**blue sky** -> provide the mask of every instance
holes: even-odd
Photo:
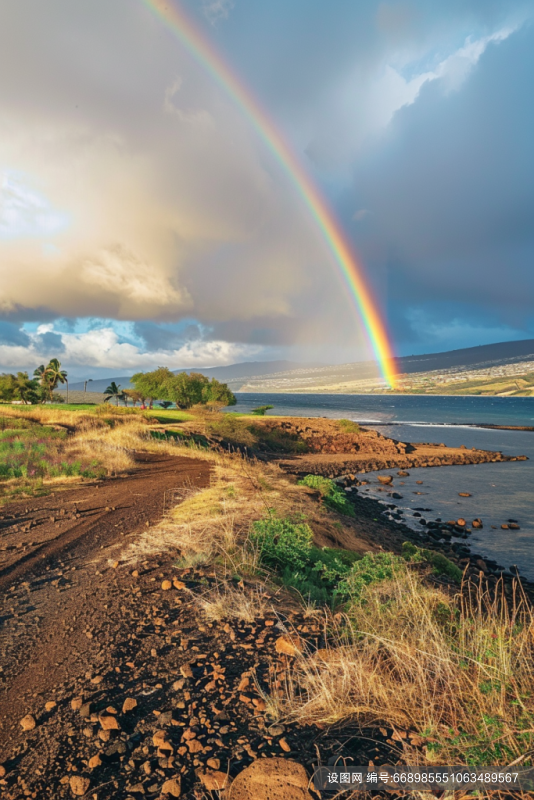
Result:
[[[361,360],[371,355],[363,328],[327,250],[290,182],[266,150],[243,114],[140,1],[18,0],[0,7],[0,273],[0,369],[31,368],[56,354],[77,377],[127,373],[167,363],[171,368],[274,359],[333,362]],[[534,137],[534,3],[490,0],[396,0],[389,2],[338,0],[189,0],[183,3],[204,33],[244,79],[297,152],[329,200],[363,264],[389,326],[396,352],[402,355],[534,337],[534,155],[531,143]]]

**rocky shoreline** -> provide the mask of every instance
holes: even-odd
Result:
[[[442,554],[464,571],[467,577],[478,580],[482,574],[487,581],[490,588],[496,586],[499,580],[503,580],[508,587],[515,580],[520,582],[531,599],[534,599],[534,582],[520,576],[517,567],[504,567],[492,559],[484,558],[469,547],[469,539],[473,530],[483,528],[483,522],[478,518],[471,521],[463,518],[452,520],[432,519],[429,515],[430,509],[421,508],[413,509],[421,527],[421,531],[415,530],[404,522],[402,509],[394,502],[401,497],[394,491],[393,482],[378,479],[386,493],[383,501],[362,495],[360,487],[368,485],[368,481],[359,479],[355,474],[337,476],[335,482],[344,488],[348,494],[355,509],[358,519],[380,519],[384,526],[381,548],[388,549],[388,543],[392,551],[398,550],[399,536],[416,545]],[[503,529],[520,529],[516,520],[511,519],[502,525]],[[401,472],[398,477],[407,477],[406,472]]]

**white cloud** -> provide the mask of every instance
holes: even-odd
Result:
[[[125,370],[148,370],[163,364],[173,369],[183,367],[217,366],[247,360],[261,352],[260,347],[221,341],[204,341],[200,340],[188,342],[175,349],[145,352],[137,345],[126,342],[121,342],[116,331],[111,328],[102,328],[80,333],[60,333],[63,348],[59,356],[64,367],[80,367]],[[0,362],[2,369],[17,368],[23,366],[31,371],[34,366],[57,354],[43,348],[40,336],[45,333],[56,333],[51,324],[41,325],[35,333],[27,333],[32,343],[27,347],[12,345],[0,345]]]

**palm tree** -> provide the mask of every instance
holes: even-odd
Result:
[[[41,386],[41,403],[44,403],[48,392],[48,375],[46,367],[43,364],[34,370],[34,376],[39,382]]]
[[[60,382],[62,384],[67,383],[68,387],[67,372],[61,369],[61,364],[57,358],[54,358],[50,360],[46,370],[48,377],[49,392],[50,400],[52,400],[52,394]]]
[[[108,396],[105,397],[105,403],[113,397],[117,398],[116,399],[116,404],[118,407],[119,399],[123,399],[124,395],[123,391],[121,389],[120,385],[117,385],[113,380],[103,393]]]

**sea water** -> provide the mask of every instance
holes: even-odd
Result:
[[[507,455],[526,455],[530,460],[525,461],[431,468],[409,469],[409,478],[399,478],[393,470],[369,474],[370,485],[360,490],[384,502],[391,502],[376,479],[379,474],[394,475],[394,489],[403,499],[394,501],[403,512],[407,524],[419,530],[417,512],[429,520],[439,517],[445,521],[464,517],[468,523],[480,516],[485,527],[474,531],[469,540],[470,549],[483,557],[493,558],[504,567],[517,566],[522,575],[534,581],[534,431],[509,431],[475,427],[481,425],[534,426],[534,398],[517,398],[393,395],[257,394],[236,394],[238,405],[231,410],[246,412],[260,405],[274,405],[271,415],[318,416],[350,419],[378,430],[385,435],[401,441],[443,443],[449,446],[499,451]],[[521,530],[502,530],[501,525],[511,519],[518,521]],[[459,497],[460,492],[471,494],[468,498]]]

